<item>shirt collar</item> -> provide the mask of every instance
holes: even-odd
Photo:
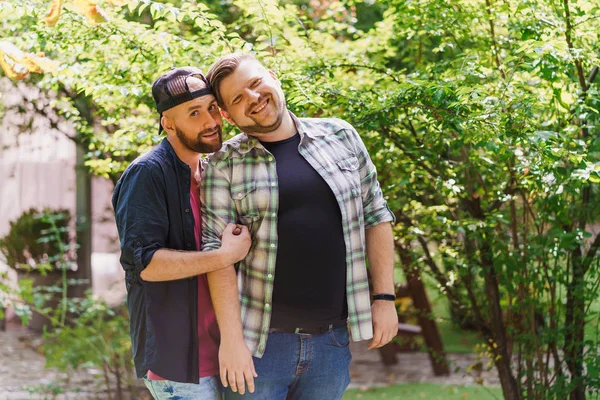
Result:
[[[326,136],[327,132],[321,128],[320,128],[309,123],[305,120],[301,120],[296,117],[291,111],[289,113],[295,125],[297,130],[301,137],[301,139],[306,136],[312,139],[319,137]]]
[[[174,149],[168,139],[165,137],[162,141],[160,145],[172,158],[173,162],[178,166],[185,169],[190,170],[189,166],[183,161],[178,157]]]
[[[245,133],[241,133],[237,141],[232,141],[230,144],[234,150],[241,155],[248,153],[252,148],[260,146],[260,142],[256,138],[249,136]]]

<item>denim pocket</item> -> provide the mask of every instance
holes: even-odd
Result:
[[[346,347],[349,345],[349,341],[350,341],[348,328],[345,326],[333,329],[329,332],[330,336],[335,345],[339,347]]]

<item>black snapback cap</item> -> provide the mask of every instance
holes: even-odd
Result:
[[[162,119],[162,113],[167,110],[181,104],[202,96],[209,95],[213,95],[208,82],[200,69],[193,67],[179,67],[171,70],[163,74],[153,83],[152,92],[155,102],[156,108]],[[190,76],[200,79],[206,83],[206,87],[198,90],[191,90],[188,85],[187,80]],[[162,125],[159,118],[159,134],[163,131]]]

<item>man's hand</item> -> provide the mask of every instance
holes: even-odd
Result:
[[[379,300],[375,300],[371,308],[374,332],[374,335],[372,340],[367,349],[379,348],[390,342],[397,334],[398,330],[398,316],[396,310],[394,301]]]
[[[254,366],[252,356],[243,338],[231,339],[222,338],[219,350],[220,378],[224,387],[230,386],[233,392],[245,393],[245,384],[247,384],[249,393],[254,393],[254,380],[257,376]]]
[[[251,240],[248,228],[242,225],[228,224],[223,232],[221,236],[222,241],[221,250],[226,258],[226,262],[227,266],[235,264],[245,258],[251,246]]]

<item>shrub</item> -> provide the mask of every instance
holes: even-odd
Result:
[[[23,213],[14,221],[10,221],[10,229],[7,235],[0,239],[0,251],[6,259],[7,265],[16,270],[38,271],[44,273],[47,269],[58,269],[58,256],[64,254],[65,261],[73,261],[75,257],[71,250],[73,239],[70,234],[70,228],[71,216],[69,210],[65,209],[52,210],[48,208],[41,211],[31,208]],[[53,230],[53,222],[56,226],[56,231]]]

